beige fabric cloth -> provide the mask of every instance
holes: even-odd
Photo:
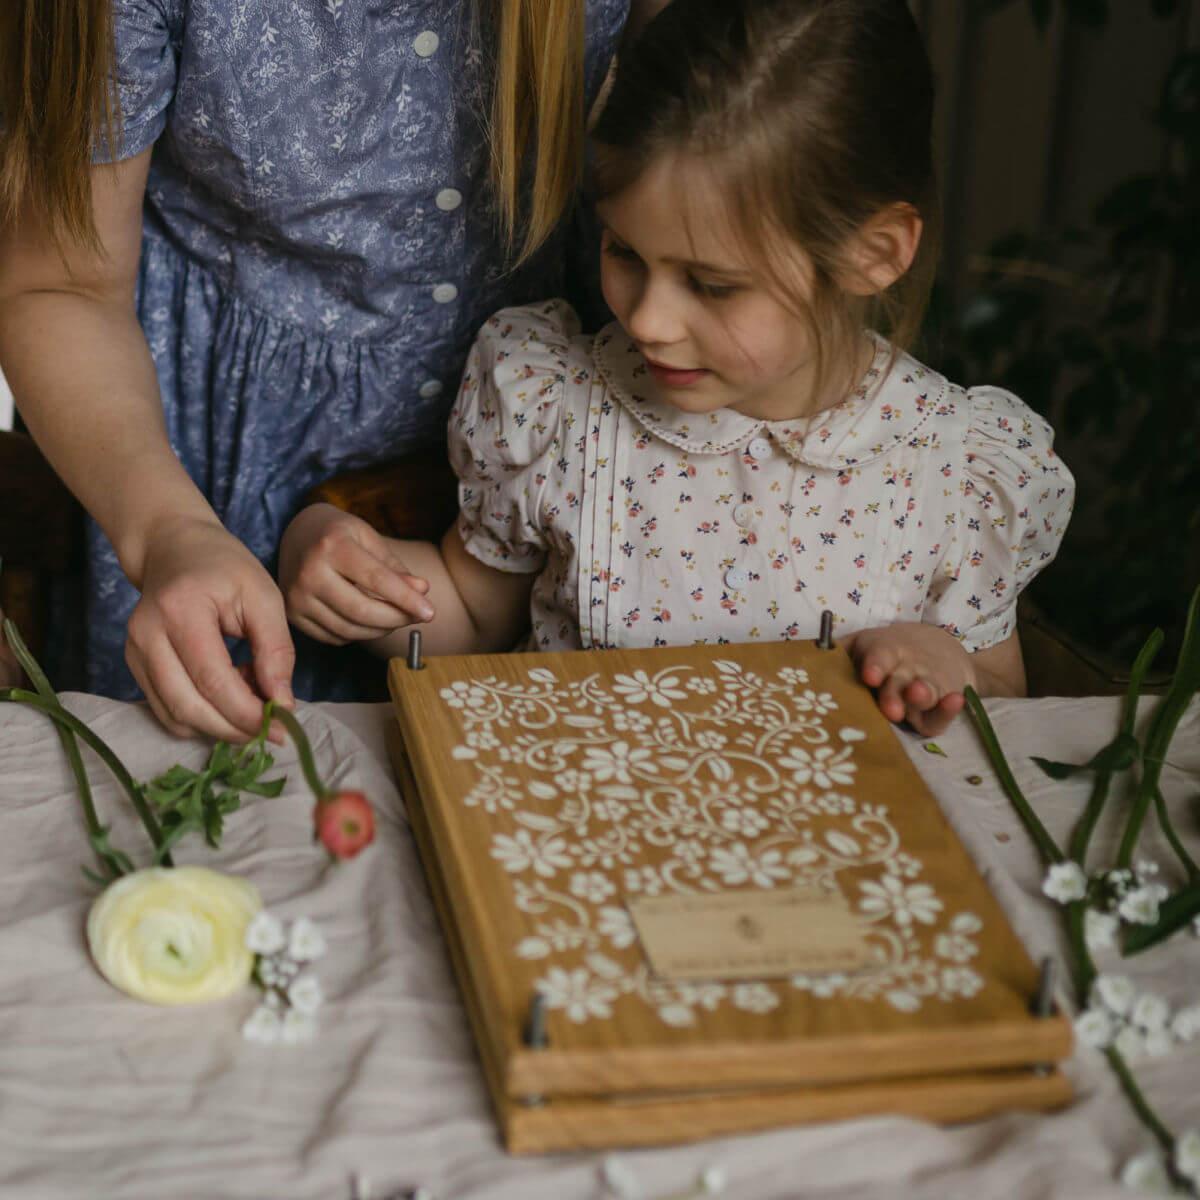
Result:
[[[256,800],[231,819],[219,854],[191,842],[179,856],[252,878],[271,908],[288,919],[307,913],[321,924],[332,945],[318,972],[327,995],[319,1042],[307,1048],[259,1047],[242,1041],[239,1026],[256,1002],[252,991],[207,1008],[166,1011],[118,995],[94,970],[84,948],[83,923],[93,891],[78,869],[89,858],[73,787],[54,733],[41,715],[6,705],[0,715],[0,1196],[22,1198],[221,1198],[346,1200],[355,1170],[370,1178],[376,1199],[405,1183],[424,1183],[442,1200],[592,1200],[603,1195],[596,1181],[599,1154],[512,1160],[499,1147],[470,1039],[384,753],[385,706],[302,706],[321,766],[341,784],[367,789],[379,811],[380,839],[361,860],[337,868],[326,863],[310,841],[310,802],[290,747],[278,753],[289,784],[278,800]],[[1096,1200],[1126,1195],[1113,1178],[1121,1161],[1149,1145],[1100,1059],[1081,1055],[1071,1066],[1081,1094],[1073,1108],[1056,1115],[1013,1114],[955,1129],[884,1117],[621,1155],[648,1198],[683,1189],[708,1163],[724,1167],[733,1200],[932,1198]],[[1056,945],[1056,910],[1039,896],[1041,872],[964,719],[938,741],[949,757],[929,755],[914,738],[905,742],[1035,956]],[[1117,718],[1114,700],[992,701],[991,711],[1019,778],[1056,836],[1068,830],[1088,784],[1052,785],[1027,761],[1030,753],[1083,760],[1109,736]],[[169,740],[144,708],[74,694],[65,698],[144,778],[177,761],[202,761],[203,746]],[[1200,1043],[1137,1067],[1149,1094],[1175,1127],[1200,1126]],[[1181,934],[1168,947],[1122,967],[1178,1005],[1200,1000],[1200,942]],[[1200,706],[1194,706],[1180,729],[1163,782],[1190,844],[1200,853],[1194,798],[1200,790]],[[119,845],[138,851],[140,831],[97,764],[97,797]],[[1151,838],[1147,848],[1163,865],[1171,862],[1165,847]],[[1110,821],[1099,833],[1114,845],[1116,825]]]

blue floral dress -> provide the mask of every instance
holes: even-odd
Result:
[[[340,471],[445,440],[445,417],[471,341],[486,317],[503,305],[559,294],[572,283],[570,223],[525,269],[506,273],[487,192],[488,158],[481,118],[489,88],[486,44],[471,0],[114,0],[123,133],[119,157],[131,157],[153,144],[136,306],[155,362],[172,446],[227,527],[273,570],[279,538],[309,488]],[[103,534],[89,529],[85,685],[92,691],[127,699],[139,694],[123,659],[127,620],[137,600]],[[297,636],[296,693],[305,698],[345,699],[366,694],[351,650],[331,650]],[[628,0],[587,0],[587,86],[589,104],[599,90],[627,16]]]

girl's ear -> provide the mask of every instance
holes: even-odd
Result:
[[[912,204],[897,202],[886,207],[869,218],[850,239],[845,268],[838,282],[849,293],[862,297],[882,293],[908,271],[916,255],[923,229],[923,220]]]

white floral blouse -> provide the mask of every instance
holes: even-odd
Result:
[[[972,652],[1000,643],[1014,630],[1017,594],[1055,555],[1072,510],[1074,479],[1052,450],[1052,428],[1015,396],[993,387],[964,390],[878,339],[876,358],[860,385],[842,403],[811,418],[768,422],[725,409],[703,415],[687,414],[659,400],[640,354],[615,322],[594,337],[582,335],[571,307],[559,300],[501,311],[487,322],[473,346],[449,425],[450,454],[459,480],[459,530],[469,554],[500,571],[535,573],[530,648],[552,650],[814,638],[822,610],[833,610],[836,634],[916,619],[946,628]]]

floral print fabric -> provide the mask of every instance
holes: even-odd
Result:
[[[446,412],[468,348],[484,317],[503,304],[555,294],[574,276],[569,225],[526,268],[507,274],[487,193],[488,155],[480,115],[491,77],[471,0],[113,0],[123,135],[120,147],[99,147],[96,158],[131,157],[153,144],[136,304],[156,366],[172,446],[229,529],[271,566],[285,525],[310,487],[338,472],[442,440]],[[138,694],[123,660],[126,621],[137,599],[103,534],[91,528],[86,688],[126,699]],[[326,650],[300,637],[295,692],[305,698],[345,699],[364,693],[345,673],[352,652]],[[627,14],[628,0],[587,0],[587,97],[599,90]]]
[[[877,338],[874,361],[860,384],[840,405],[810,418],[771,423],[726,409],[698,417],[659,401],[640,354],[615,322],[594,337],[582,335],[573,311],[562,300],[502,311],[489,321],[475,343],[450,422],[451,458],[460,479],[460,532],[469,553],[500,570],[538,573],[533,589],[531,646],[544,649],[785,640],[816,637],[822,609],[833,610],[837,635],[900,621],[928,621],[950,631],[971,652],[997,644],[1013,633],[1018,592],[1054,557],[1070,516],[1075,482],[1052,448],[1052,429],[1016,397],[995,387],[964,390]]]

